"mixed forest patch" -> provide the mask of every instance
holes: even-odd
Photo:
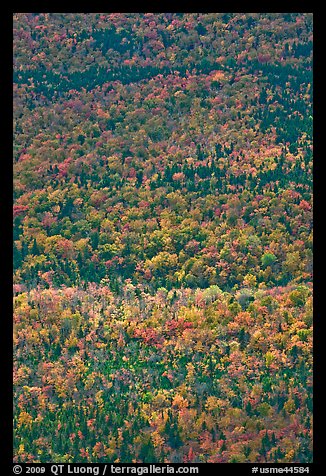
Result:
[[[312,14],[304,13],[168,14],[22,13],[14,14],[14,358],[14,445],[16,462],[312,462],[312,132]]]

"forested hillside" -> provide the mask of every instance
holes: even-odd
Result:
[[[312,462],[312,17],[309,13],[108,14],[86,13],[19,13],[14,15],[14,297],[15,392],[14,445],[16,462]]]

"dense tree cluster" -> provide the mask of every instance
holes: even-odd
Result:
[[[312,190],[312,14],[292,13],[182,14],[19,13],[14,15],[14,194],[15,373],[17,412],[15,419],[16,461],[202,461],[222,462],[251,461],[311,461],[311,394]],[[49,437],[56,434],[52,449]]]
[[[86,290],[67,287],[18,293],[15,299],[15,330],[16,362],[14,371],[15,395],[15,461],[68,462],[112,461],[129,462],[307,462],[311,460],[312,361],[312,305],[311,290],[306,286],[272,288],[264,291],[254,291],[249,287],[234,294],[223,292],[215,284],[202,291],[159,289],[154,296],[144,292],[143,287],[127,283],[118,297],[106,286],[89,285]]]

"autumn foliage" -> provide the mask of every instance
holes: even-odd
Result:
[[[18,13],[14,15],[14,358],[14,450],[16,462],[312,462],[312,15],[307,13],[170,13],[155,14],[41,13]]]

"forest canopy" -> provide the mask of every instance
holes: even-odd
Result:
[[[312,462],[312,175],[313,165],[312,58],[313,36],[312,13],[15,13],[14,18],[14,144],[13,250],[14,260],[14,449],[16,462]]]

